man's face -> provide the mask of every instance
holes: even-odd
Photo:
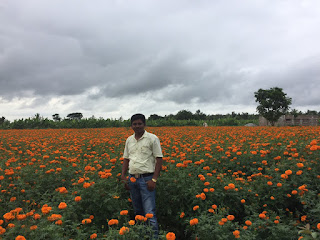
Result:
[[[133,121],[131,127],[134,131],[136,134],[140,134],[144,132],[145,125],[141,119],[136,119],[138,120]]]

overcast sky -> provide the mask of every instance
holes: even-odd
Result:
[[[32,117],[37,113],[51,119],[53,114],[58,113],[63,119],[68,113],[81,112],[86,119],[92,116],[107,118],[128,118],[135,113],[166,115],[185,109],[194,112],[198,109],[207,114],[240,112],[256,113],[257,104],[254,97],[254,92],[261,88],[281,87],[293,101],[291,107],[303,111],[308,109],[320,111],[320,0],[314,0],[240,0],[94,0],[0,0],[0,116],[4,116],[9,120]]]

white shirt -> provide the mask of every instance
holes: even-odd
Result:
[[[135,139],[135,133],[127,138],[124,151],[123,158],[129,159],[129,174],[137,174],[152,173],[155,171],[156,157],[163,157],[162,151],[159,138],[155,135],[146,131],[145,131],[141,138],[138,140]]]

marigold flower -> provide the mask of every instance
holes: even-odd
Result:
[[[240,236],[240,231],[239,230],[235,230],[234,232],[233,230],[233,236],[234,234],[235,238],[239,238]]]
[[[266,216],[264,213],[260,213],[262,214],[259,214],[259,218],[263,219],[267,217]]]
[[[34,230],[37,229],[37,225],[32,225],[31,227],[30,225],[30,230]]]
[[[37,220],[41,218],[41,215],[36,213],[36,215],[35,213],[33,217],[36,221]]]
[[[180,218],[182,218],[186,215],[184,214],[186,213],[182,212],[181,211]]]
[[[116,225],[120,222],[116,219],[112,219],[108,221],[108,224],[109,226]]]
[[[97,238],[97,234],[95,233],[94,233],[90,235],[90,239],[94,239]]]
[[[81,196],[76,196],[75,199],[76,202],[78,202],[82,200]]]
[[[62,220],[58,220],[54,223],[57,225],[62,225],[63,221],[62,223]]]
[[[307,217],[306,215],[303,215],[301,218],[302,223],[304,221],[306,221]]]
[[[144,221],[144,216],[140,215],[136,215],[135,218],[136,221],[140,220],[138,221]]]
[[[121,212],[120,210],[120,215],[127,215],[128,214],[128,210],[122,210]]]
[[[190,220],[190,224],[191,226],[196,225],[198,224],[198,220],[199,219],[195,218]]]
[[[136,178],[132,177],[131,176],[130,180],[133,184],[134,183],[136,182]]]
[[[82,224],[88,224],[92,222],[92,220],[88,218],[87,219],[83,219],[82,222]]]
[[[252,224],[253,223],[249,220],[246,220],[245,223],[246,225],[251,226]]]
[[[227,218],[230,222],[231,221],[235,219],[234,215],[228,215]]]
[[[172,232],[168,232],[166,235],[166,239],[169,240],[175,240],[176,238],[175,234]]]
[[[135,225],[135,221],[134,220],[130,220],[129,222],[129,226],[130,224],[131,226]]]
[[[193,209],[195,212],[198,208],[199,210],[199,206],[197,205],[193,207]]]
[[[61,202],[58,207],[60,209],[64,209],[68,206],[67,205],[65,202]]]
[[[296,163],[297,167],[301,168],[305,166],[304,165],[303,163],[297,163],[297,165]]]
[[[45,214],[49,213],[52,209],[53,208],[46,205],[44,205],[41,209],[42,213]]]
[[[153,218],[154,215],[152,213],[148,213],[144,216],[147,218]]]
[[[222,218],[221,221],[225,223],[229,220],[226,218]]]
[[[20,235],[19,235],[14,239],[17,240],[26,240],[26,238],[24,236]]]
[[[4,234],[6,231],[6,229],[1,226],[0,227],[0,235]]]
[[[129,228],[124,226],[119,230],[119,235],[124,235],[124,234],[129,232]]]

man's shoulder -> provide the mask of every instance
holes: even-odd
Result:
[[[148,137],[152,139],[158,139],[158,137],[154,134],[146,131],[146,137]]]
[[[133,135],[130,135],[129,138],[128,136],[126,141],[129,141],[134,138],[134,133]]]

